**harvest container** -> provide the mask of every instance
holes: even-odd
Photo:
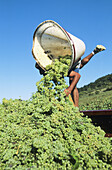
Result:
[[[69,67],[69,70],[72,66],[74,61],[75,62],[84,54],[85,50],[85,45],[83,41],[69,33],[63,29],[60,25],[55,22],[51,20],[47,20],[38,25],[38,26],[35,31],[33,37],[33,44],[32,53],[34,58],[39,66],[45,71],[46,66],[50,64],[57,58],[60,56],[66,57],[67,55],[71,56],[71,63]]]

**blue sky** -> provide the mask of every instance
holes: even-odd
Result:
[[[95,48],[97,44],[101,44],[105,46],[106,50],[100,53],[93,57],[91,61],[80,71],[81,77],[77,87],[81,87],[91,82],[93,82],[98,78],[112,73],[112,9],[112,0],[92,0],[94,1],[86,0],[55,0],[57,1],[45,0],[0,0],[0,64],[0,103],[3,98],[12,99],[20,98],[25,100],[31,97],[32,93],[36,92],[36,82],[40,80],[42,76],[40,76],[38,70],[35,69],[35,61],[31,53],[33,40],[33,34],[37,26],[42,22],[49,19],[55,21],[63,27],[67,31],[84,41],[86,45],[86,49],[85,53],[83,57],[89,54]]]

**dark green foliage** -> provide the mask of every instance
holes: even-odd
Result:
[[[111,91],[111,95],[112,93],[111,89],[112,91],[112,74],[108,74],[110,75],[107,75],[98,79],[94,82],[84,86],[85,87],[82,87],[78,89],[81,96],[87,94],[91,94],[92,95],[96,93],[96,91],[99,91],[100,94],[100,92]]]
[[[90,84],[83,87],[79,89],[79,96],[80,96],[79,100],[80,110],[103,110],[112,109],[112,74],[105,76],[100,78],[93,83],[90,83]]]
[[[63,91],[66,87],[64,78],[67,74],[68,66],[60,59],[55,61],[55,63],[47,68],[46,74],[37,84],[37,92],[31,96],[33,97],[27,101],[15,100],[8,100],[4,99],[0,107],[0,169],[7,169],[28,170],[35,169],[42,170],[62,170],[66,170],[75,169],[82,170],[93,169],[97,170],[101,169],[105,170],[108,169],[112,170],[112,150],[111,139],[104,138],[105,133],[101,129],[100,127],[96,127],[91,123],[91,119],[87,117],[83,117],[83,113],[80,113],[65,96]]]

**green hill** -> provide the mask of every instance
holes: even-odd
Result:
[[[80,97],[79,102],[79,106],[81,110],[85,110],[89,109],[89,110],[93,109],[91,110],[100,109],[112,109],[112,74],[111,74],[104,76],[96,80],[96,81],[84,86],[85,87],[82,87],[78,89],[79,91],[79,95]]]

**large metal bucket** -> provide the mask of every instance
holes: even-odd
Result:
[[[50,64],[54,61],[54,59],[58,58],[59,56],[63,56],[64,58],[68,55],[72,56],[71,57],[71,63],[69,67],[69,69],[71,68],[74,62],[75,62],[84,54],[85,50],[85,45],[83,41],[69,33],[63,29],[60,25],[55,22],[51,20],[47,20],[38,25],[38,26],[35,31],[33,37],[33,44],[32,53],[34,58],[40,67],[44,70],[45,70],[46,66]]]

